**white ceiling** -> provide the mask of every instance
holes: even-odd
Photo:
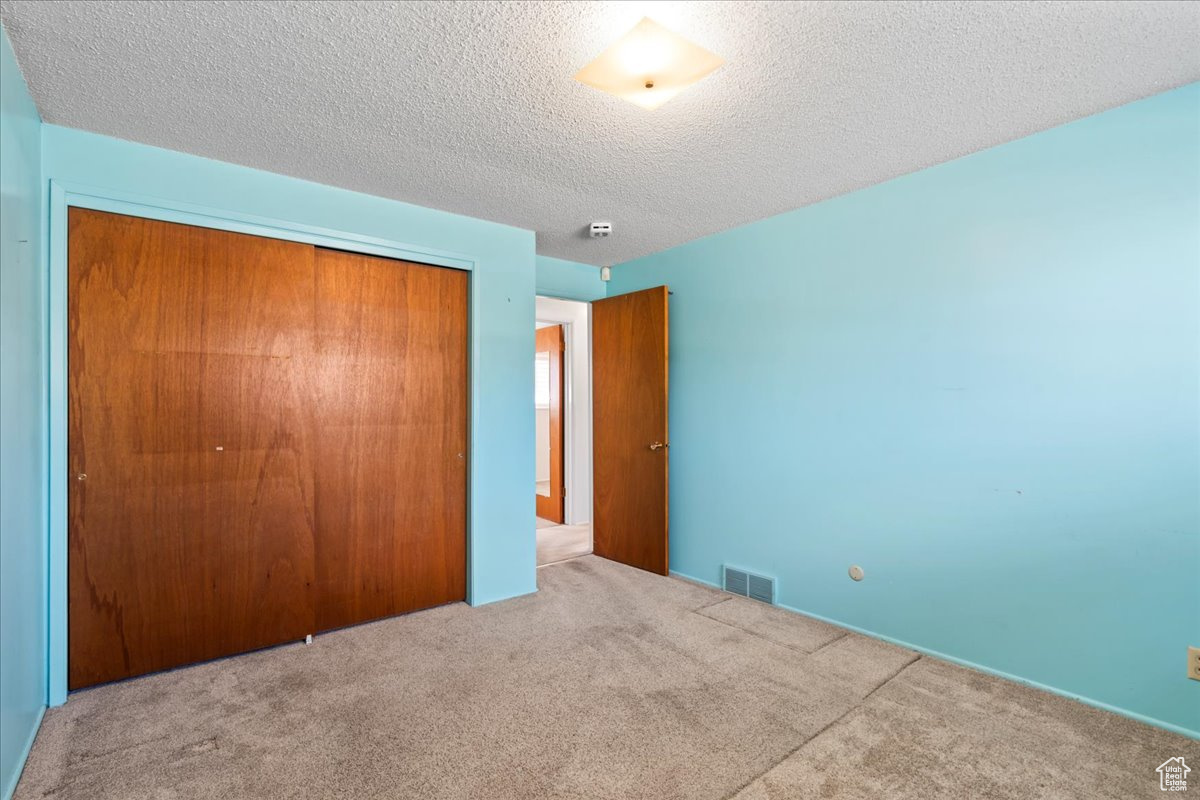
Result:
[[[502,2],[3,2],[0,14],[44,120],[536,230],[540,253],[595,264],[616,263],[868,185],[1199,79],[1200,2],[710,3]],[[646,14],[726,58],[724,68],[653,113],[574,82],[573,74]],[[615,234],[607,240],[588,240],[583,227],[594,218],[613,222]]]

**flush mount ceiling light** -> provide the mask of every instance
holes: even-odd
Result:
[[[647,18],[643,18],[637,25],[576,74],[575,80],[634,103],[648,110],[656,109],[677,95],[684,89],[705,77],[724,63],[722,58]]]

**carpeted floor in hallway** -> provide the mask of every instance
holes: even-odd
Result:
[[[592,544],[590,523],[571,525],[563,525],[537,518],[536,539],[537,563],[539,567],[591,553]]]
[[[931,659],[808,618],[587,555],[540,569],[538,594],[477,608],[456,604],[319,636],[313,645],[291,645],[75,693],[66,706],[48,711],[16,795],[17,800],[131,798],[455,798],[504,799],[705,798],[1114,798],[1160,797],[1155,766],[1174,755],[1200,759],[1199,743],[1070,701]]]

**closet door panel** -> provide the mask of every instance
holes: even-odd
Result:
[[[316,458],[316,501],[317,627],[326,630],[465,598],[467,435],[467,275],[460,271],[336,251],[318,249],[316,257],[316,374],[313,424]]]
[[[76,688],[302,638],[314,629],[313,468],[306,422],[310,379],[303,364],[312,347],[314,250],[311,246],[73,208],[69,217],[69,495],[68,526],[69,686]]]

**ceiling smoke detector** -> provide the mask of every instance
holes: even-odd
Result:
[[[605,238],[611,235],[612,231],[612,225],[608,222],[592,222],[589,228],[589,236],[592,238]]]

